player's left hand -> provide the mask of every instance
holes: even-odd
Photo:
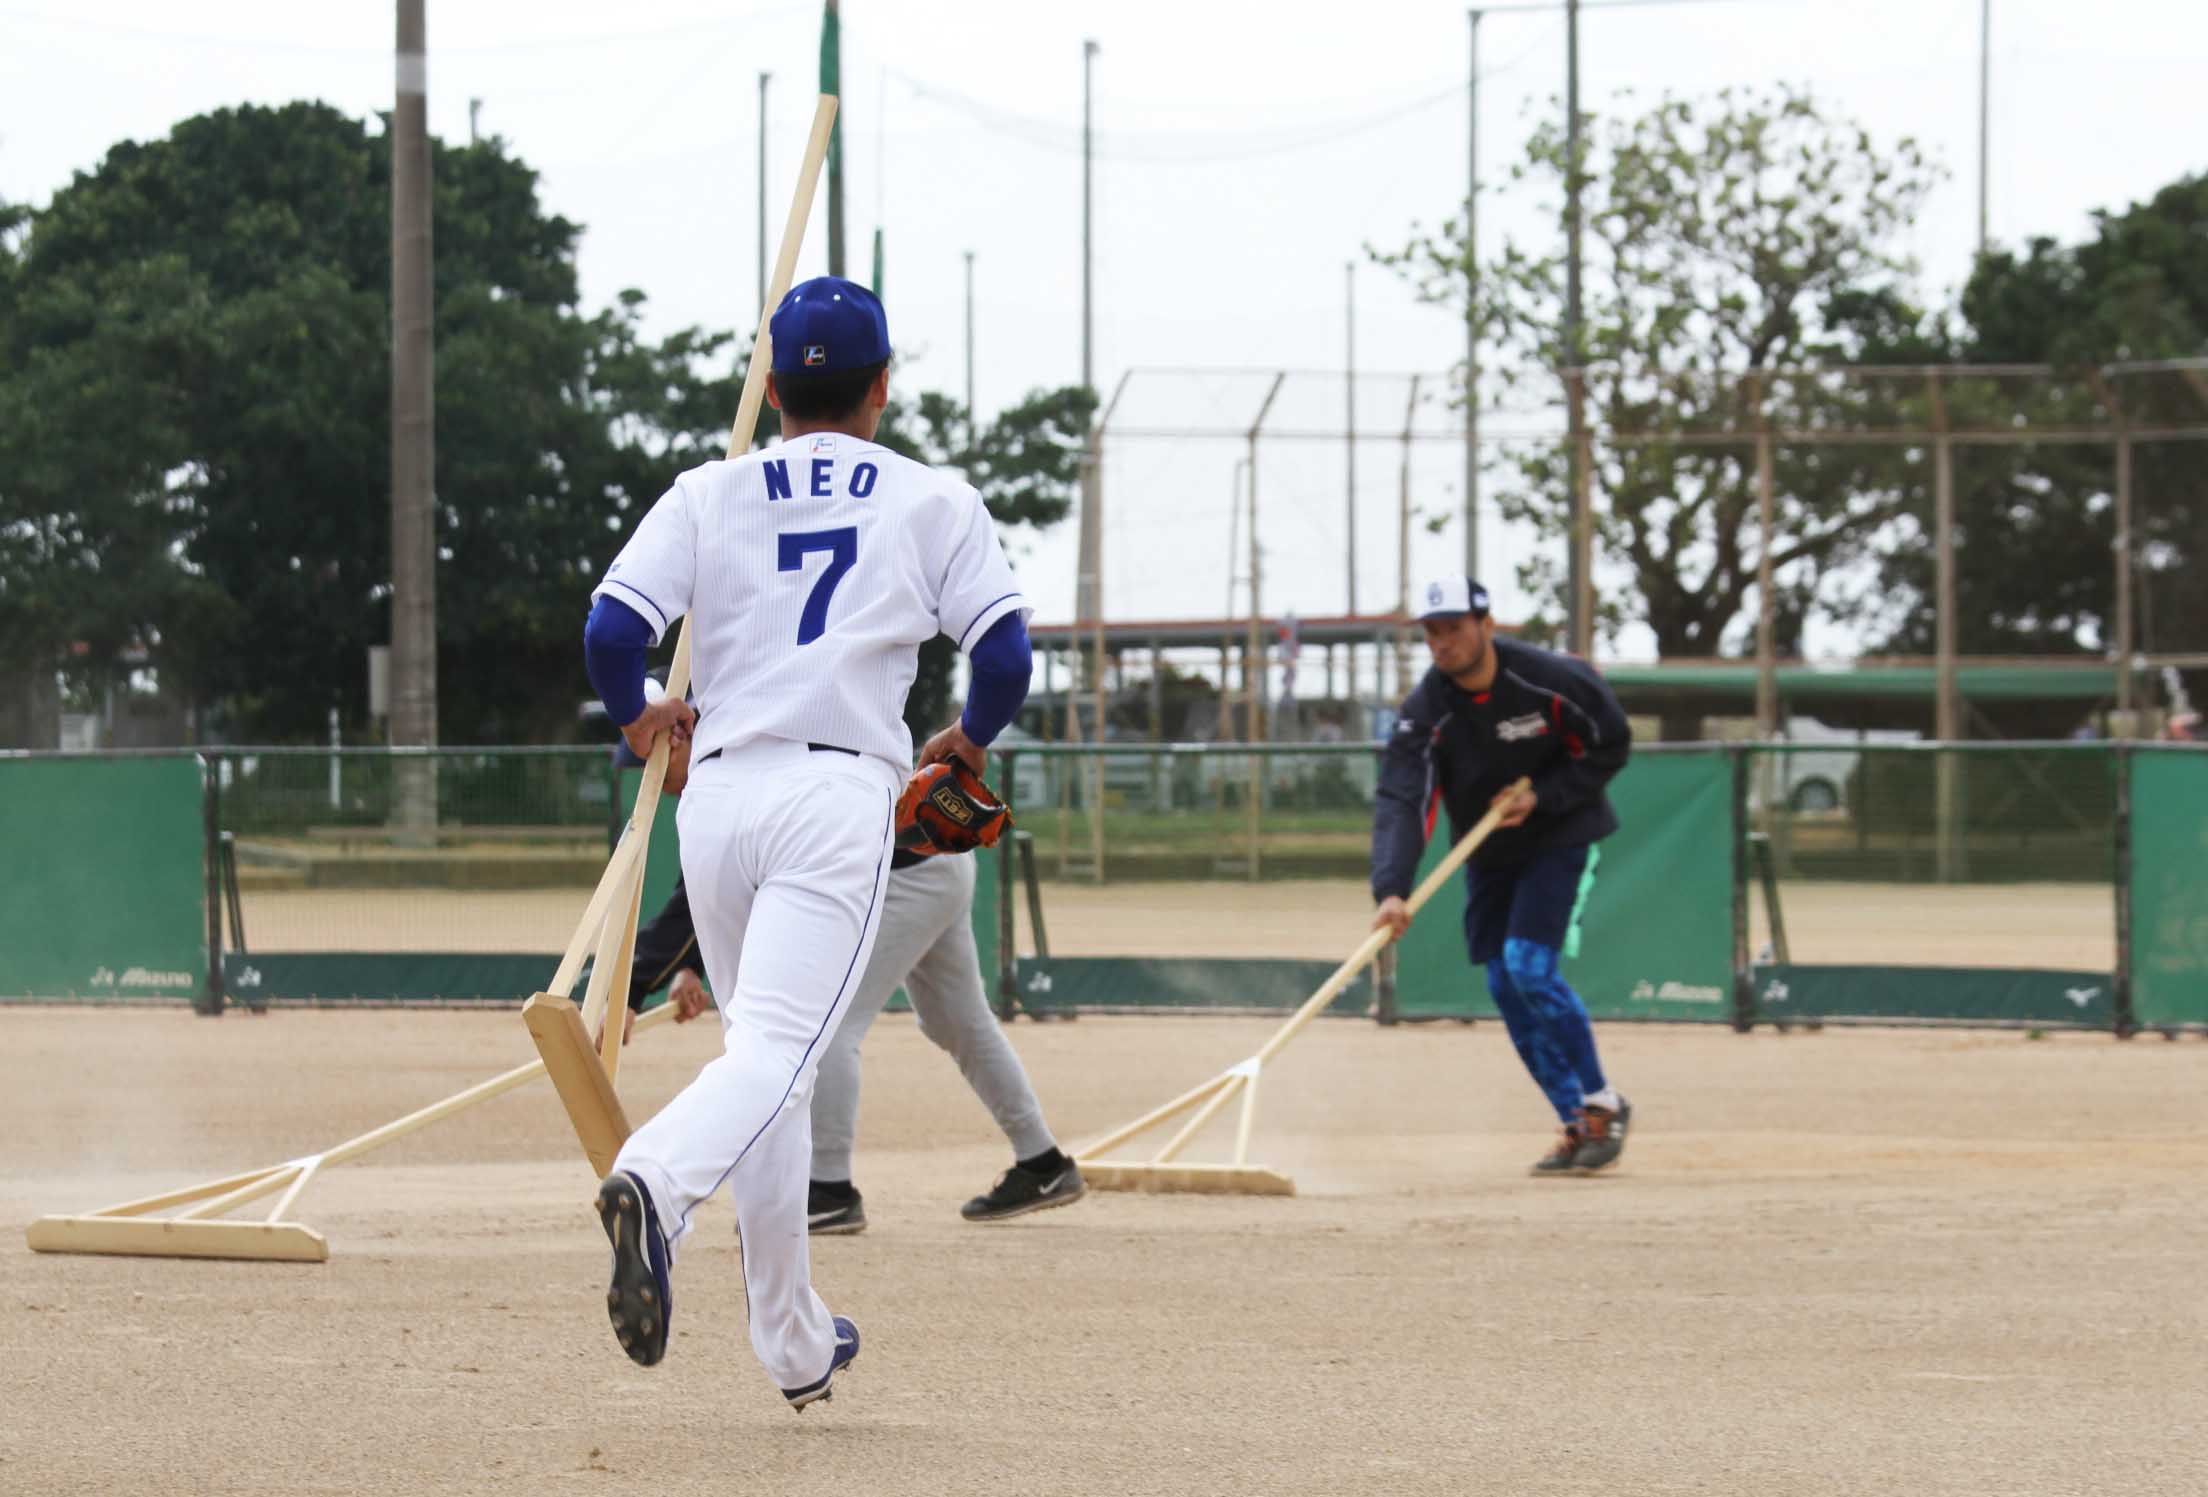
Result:
[[[1498,823],[1499,828],[1511,828],[1523,824],[1536,809],[1537,801],[1535,794],[1531,789],[1512,786],[1498,792],[1491,800],[1491,806],[1504,806],[1504,812]]]
[[[918,756],[916,769],[955,759],[965,764],[977,777],[984,773],[986,762],[986,749],[974,743],[965,732],[961,723],[955,722],[930,738],[922,747]]]
[[[678,743],[686,743],[696,723],[697,713],[686,701],[663,699],[648,704],[639,716],[620,730],[629,747],[639,758],[648,760],[658,739],[671,733]]]
[[[711,1006],[711,999],[698,974],[687,968],[678,973],[669,990],[669,1001],[675,1008],[675,1023],[685,1023],[700,1016]]]
[[[624,1008],[622,1039],[621,1043],[625,1046],[631,1041],[636,1015],[635,1009]],[[591,1035],[591,1041],[594,1049],[601,1044],[604,1032],[604,1024],[602,1019]]]

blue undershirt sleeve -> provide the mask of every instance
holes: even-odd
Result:
[[[1032,675],[1031,645],[1021,613],[1015,610],[999,619],[969,650],[970,682],[960,726],[975,744],[987,747],[1012,720],[1027,697]]]
[[[623,728],[641,716],[646,703],[643,687],[647,653],[654,633],[651,625],[639,613],[611,596],[599,596],[587,621],[584,636],[586,668],[590,682],[604,704],[611,722]]]

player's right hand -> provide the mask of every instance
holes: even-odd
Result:
[[[678,973],[669,990],[669,1001],[675,1009],[675,1023],[685,1023],[697,1017],[711,1007],[711,999],[697,973],[687,968]]]
[[[1388,896],[1378,906],[1370,928],[1374,930],[1389,928],[1392,939],[1400,939],[1406,931],[1411,921],[1411,915],[1405,900],[1399,896]]]
[[[639,716],[620,730],[629,747],[639,758],[648,760],[656,742],[661,736],[672,734],[678,742],[688,741],[698,715],[686,701],[663,699],[648,704]]]

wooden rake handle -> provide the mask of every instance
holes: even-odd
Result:
[[[1262,1067],[1307,1024],[1326,1008],[1395,937],[1385,927],[1372,931],[1357,948],[1252,1058]],[[1410,914],[1414,917],[1500,825],[1504,802],[1498,801],[1450,850],[1432,872],[1422,880],[1406,902]],[[1530,789],[1530,782],[1523,777],[1509,786],[1509,795]]]

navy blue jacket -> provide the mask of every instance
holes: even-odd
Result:
[[[1485,814],[1494,795],[1519,777],[1531,779],[1538,805],[1524,825],[1496,830],[1472,858],[1482,868],[1509,868],[1548,848],[1592,844],[1618,829],[1604,786],[1626,763],[1632,735],[1621,705],[1598,673],[1578,659],[1497,637],[1497,676],[1487,692],[1469,693],[1432,668],[1403,702],[1395,729],[1384,749],[1376,793],[1371,884],[1375,899],[1409,895],[1431,825],[1436,797],[1446,807],[1454,835],[1460,836]]]

